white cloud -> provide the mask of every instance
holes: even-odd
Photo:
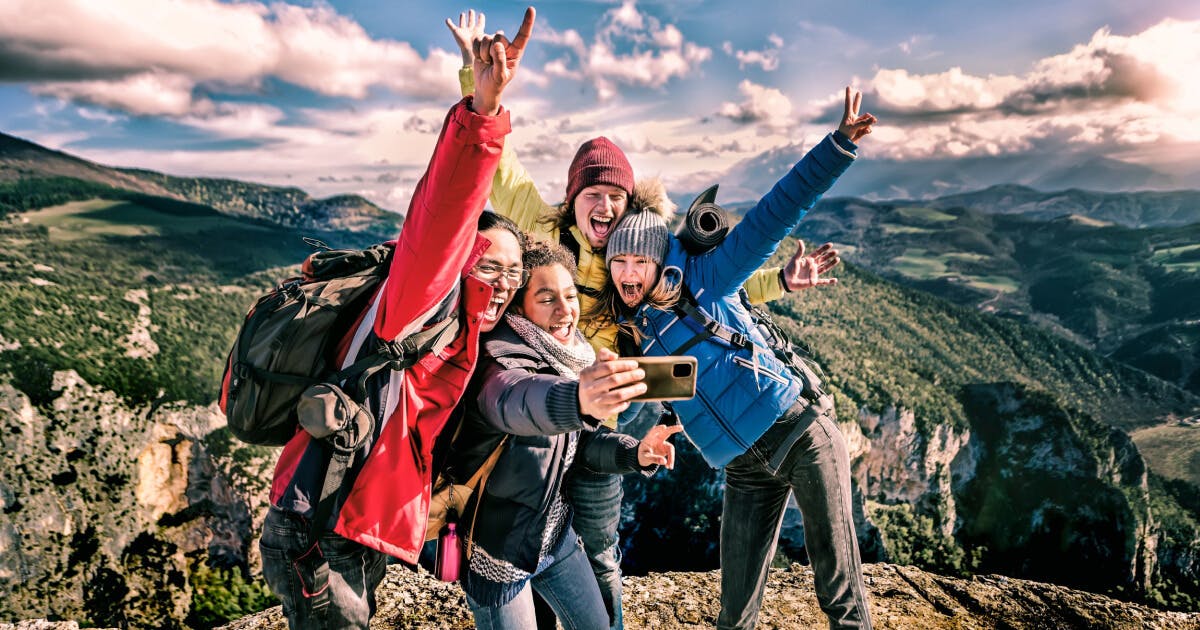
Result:
[[[1036,61],[1025,74],[975,76],[957,67],[939,73],[915,74],[903,69],[881,69],[866,83],[864,109],[880,116],[881,122],[867,143],[876,154],[897,158],[996,154],[1036,150],[1078,150],[1092,148],[1116,151],[1157,142],[1163,149],[1178,143],[1191,145],[1200,140],[1200,88],[1191,76],[1200,64],[1200,21],[1167,20],[1132,36],[1118,36],[1105,27],[1069,51]],[[827,100],[827,115],[842,109],[839,94]]]
[[[731,42],[724,42],[722,48],[726,54],[737,59],[739,65],[739,69],[743,69],[747,66],[758,65],[763,71],[775,71],[779,65],[781,51],[783,47],[783,41],[781,37],[772,33],[768,37],[768,47],[763,50],[755,50],[747,51],[735,49]]]
[[[743,124],[760,124],[772,129],[781,129],[793,124],[792,105],[787,96],[777,89],[756,84],[748,80],[744,80],[738,85],[739,92],[746,98],[740,103],[725,102],[718,111],[718,115]]]
[[[215,91],[225,88],[256,89],[270,76],[323,94],[361,98],[375,85],[418,98],[454,97],[454,71],[460,63],[456,56],[436,48],[424,58],[407,43],[372,39],[362,26],[321,2],[310,8],[277,3],[240,2],[232,5],[212,0],[124,0],[121,4],[83,0],[10,0],[0,4],[0,80],[31,82],[37,92],[143,115],[205,114],[212,104],[205,98],[194,96],[200,87]]]
[[[68,101],[90,104],[137,115],[156,116],[182,116],[190,114],[204,115],[213,111],[213,102],[204,98],[195,98],[193,94],[195,82],[185,76],[152,71],[128,76],[113,80],[90,80],[66,82],[51,82],[32,86],[32,91],[36,94],[55,97]]]
[[[538,36],[545,45],[566,47],[575,58],[561,57],[550,61],[542,70],[546,75],[565,78],[580,78],[591,82],[603,100],[616,97],[621,84],[639,87],[661,88],[674,78],[686,77],[711,57],[711,49],[686,41],[681,31],[672,24],[662,25],[658,19],[640,12],[633,0],[625,0],[621,5],[607,12],[590,46],[576,30],[559,31],[543,26]]]

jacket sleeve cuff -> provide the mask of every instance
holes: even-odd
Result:
[[[511,132],[510,111],[501,106],[499,113],[493,117],[479,114],[472,110],[473,96],[466,96],[454,109],[452,119],[456,125],[456,139],[460,142],[468,145],[488,143],[502,138]]]
[[[632,436],[623,434],[616,434],[620,435],[619,444],[616,450],[616,462],[618,469],[624,472],[639,472],[646,477],[652,477],[660,467],[657,463],[646,466],[641,466],[638,460],[638,449],[640,441]]]
[[[594,420],[585,416],[581,417],[579,411],[578,388],[578,381],[564,379],[551,385],[546,394],[546,409],[552,423],[564,432],[578,429],[580,420],[594,424]]]
[[[835,130],[830,134],[835,148],[852,159],[856,158],[857,146],[851,139],[839,130]]]
[[[472,95],[475,89],[473,72],[473,68],[470,66],[465,66],[459,69],[458,75],[461,93],[464,97]]]

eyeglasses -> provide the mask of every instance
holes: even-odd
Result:
[[[484,262],[479,262],[472,269],[472,275],[482,280],[493,284],[498,281],[501,276],[505,277],[513,288],[521,288],[526,284],[529,278],[529,271],[516,267],[505,268],[500,266]]]

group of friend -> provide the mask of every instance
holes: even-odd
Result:
[[[801,510],[819,603],[834,628],[871,627],[853,522],[848,455],[829,396],[772,354],[739,295],[759,303],[830,281],[819,276],[837,263],[837,253],[826,245],[806,257],[802,247],[784,268],[761,269],[811,206],[854,161],[858,142],[877,121],[859,111],[860,95],[847,88],[842,123],[796,164],[713,250],[691,256],[667,228],[674,208],[657,181],[637,181],[624,152],[603,136],[583,143],[569,167],[563,201],[547,203],[505,139],[512,127],[501,101],[531,38],[535,12],[529,8],[514,38],[486,33],[483,15],[472,12],[447,22],[465,61],[459,76],[465,98],[449,110],[426,174],[418,183],[384,284],[339,348],[338,361],[347,366],[382,341],[402,338],[456,313],[463,324],[450,345],[403,371],[385,370],[367,382],[366,405],[379,421],[344,477],[328,523],[311,523],[331,454],[327,445],[301,430],[284,448],[277,464],[260,545],[265,576],[292,628],[367,628],[389,557],[416,565],[423,547],[432,486],[440,471],[465,480],[503,443],[485,486],[471,498],[461,532],[471,545],[460,582],[478,628],[623,628],[618,530],[622,473],[652,474],[675,463],[670,436],[683,430],[710,465],[726,470],[720,543],[721,593],[720,629],[755,626],[788,495],[793,493]],[[629,357],[679,355],[681,347],[697,359],[697,395],[665,409],[632,401],[646,391],[643,369]],[[740,345],[700,332],[673,307],[685,299],[745,342]],[[620,432],[635,417],[653,419],[640,438]]]

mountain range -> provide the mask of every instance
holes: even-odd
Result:
[[[1170,174],[1147,166],[1106,158],[1059,153],[974,157],[947,159],[878,159],[867,154],[838,180],[835,194],[873,200],[896,199],[915,199],[924,200],[979,190],[998,185],[1015,184],[1045,192],[1073,189],[1103,192],[1162,191],[1200,188],[1200,173]],[[717,179],[726,193],[721,197],[728,202],[742,202],[759,198],[779,179],[783,172],[803,156],[809,146],[794,144],[766,151],[733,165]]]
[[[908,270],[952,269],[962,279],[887,277],[865,255],[840,270],[838,286],[789,295],[771,306],[778,321],[824,365],[851,453],[860,539],[866,557],[956,575],[990,572],[1046,580],[1166,607],[1200,610],[1200,491],[1182,475],[1164,476],[1128,433],[1171,430],[1176,455],[1200,452],[1186,420],[1200,412],[1198,394],[1098,351],[1101,341],[1069,327],[1078,320],[1099,326],[1130,313],[1171,319],[1171,299],[1156,307],[1157,276],[1191,278],[1190,227],[1127,228],[1088,217],[1049,220],[949,206],[839,199],[813,209],[811,229],[844,229],[838,242],[860,239]],[[14,456],[0,460],[0,549],[0,621],[47,613],[96,625],[131,627],[207,626],[264,605],[253,542],[261,521],[274,452],[233,441],[213,404],[224,360],[237,326],[258,295],[292,273],[309,249],[303,236],[351,248],[394,236],[397,220],[370,205],[331,203],[327,213],[295,190],[104,167],[6,137],[0,154],[0,409],[0,446]],[[722,478],[682,442],[676,471],[647,480],[628,478],[622,538],[629,573],[714,569]],[[935,284],[997,286],[1028,301],[1029,314],[1048,297],[1021,284],[1026,254],[1045,267],[1041,279],[1075,268],[1110,270],[1115,296],[1103,316],[1053,311],[1053,326],[1017,314],[1018,306],[961,301],[953,291],[931,291]],[[804,560],[803,525],[792,513],[785,521],[780,560]],[[1072,258],[1056,263],[1053,242],[1065,237]],[[921,235],[922,242],[872,240],[876,235]],[[796,243],[789,238],[775,260],[784,260]]]

